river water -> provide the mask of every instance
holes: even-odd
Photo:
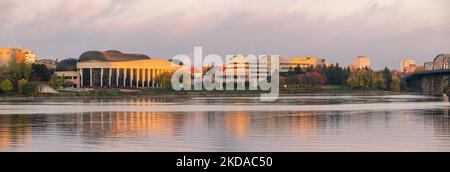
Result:
[[[259,98],[247,97],[151,98],[135,98],[115,100],[56,100],[13,102],[0,102],[0,151],[240,151],[395,151],[450,151],[450,124],[449,111],[450,103],[442,101],[437,97],[414,95],[394,95],[392,96],[292,96],[282,97],[275,102],[261,102]]]

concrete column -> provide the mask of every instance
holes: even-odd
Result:
[[[109,81],[108,86],[111,86],[111,84],[112,72],[113,68],[109,68]]]
[[[134,78],[134,69],[130,69],[130,88],[134,87],[133,86],[133,82],[132,82]]]
[[[136,88],[139,88],[140,76],[140,69],[136,69]]]
[[[151,69],[151,77],[152,87],[155,87],[155,69]]]
[[[83,87],[83,70],[84,69],[80,68],[80,73],[79,71],[80,75],[80,82],[79,86],[82,87]]]
[[[147,87],[150,87],[151,71],[151,70],[149,67],[147,70]]]
[[[127,73],[127,68],[122,69],[124,70],[123,84],[124,87],[126,87],[126,83]]]
[[[154,69],[154,80],[153,78],[154,82],[154,87],[157,87],[157,81],[156,80],[158,76],[158,69]]]
[[[93,87],[93,73],[92,68],[89,68],[90,72],[90,87]]]
[[[120,72],[120,68],[116,68],[116,85],[118,88],[119,84],[119,80]]]
[[[143,89],[145,86],[145,68],[144,68],[142,69],[141,70],[141,85]]]
[[[160,69],[156,69],[156,74],[155,72],[156,78],[159,78],[160,73]],[[156,82],[156,87],[159,87],[159,81]]]
[[[103,87],[103,80],[104,68],[101,68],[101,74],[100,79],[101,83],[100,81],[100,87]]]

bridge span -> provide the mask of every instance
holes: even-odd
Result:
[[[405,78],[408,88],[416,90],[421,92],[425,94],[449,94],[450,92],[449,82],[450,74],[450,54],[439,54],[434,60],[433,62],[429,62],[424,64],[425,70],[421,72],[417,72]]]

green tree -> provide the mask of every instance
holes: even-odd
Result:
[[[351,73],[350,76],[347,81],[347,85],[354,88],[370,88],[374,86],[373,73],[369,70],[359,70],[361,71],[356,71]]]
[[[6,79],[8,79],[8,77],[7,73],[8,67],[6,66],[0,66],[0,81],[2,81]]]
[[[50,80],[51,79],[51,75],[49,70],[48,69],[46,65],[42,64],[33,64],[31,67],[31,71],[30,81],[44,81],[46,82]]]
[[[27,80],[23,79],[22,79],[18,81],[18,90],[19,94],[24,95],[31,95],[31,87]]]
[[[299,64],[294,68],[294,73],[298,75],[299,74],[303,74],[304,72],[302,68],[301,68]]]
[[[0,84],[0,89],[4,92],[9,92],[13,89],[13,85],[11,81],[7,79],[3,80]]]
[[[295,75],[294,68],[293,70],[292,66],[289,66],[289,68],[286,76],[291,76]]]
[[[55,75],[53,75],[50,80],[49,82],[49,86],[55,89],[61,88],[63,86],[64,82],[64,80],[60,78]]]
[[[315,69],[313,65],[311,65],[305,69],[305,72],[311,72],[315,71]]]
[[[390,70],[386,67],[385,68],[383,71],[384,82],[387,88],[385,89],[390,90],[391,90],[392,80],[392,74]]]
[[[25,79],[22,79],[18,81],[18,86],[19,90],[20,90],[22,86],[28,83],[29,82]]]
[[[376,88],[383,89],[387,89],[384,79],[383,74],[378,72],[379,73],[376,73],[372,76],[374,76],[374,85]]]
[[[395,75],[393,75],[391,81],[391,85],[390,87],[392,91],[400,91],[400,79]]]
[[[28,96],[32,94],[32,87],[30,83],[25,83],[20,89],[20,94],[23,95]]]
[[[22,79],[24,79],[29,80],[31,72],[31,65],[26,63],[23,61],[22,61],[18,63],[14,62],[10,62],[8,67],[7,70],[7,74],[8,78],[12,81],[14,85],[18,84],[18,81]]]

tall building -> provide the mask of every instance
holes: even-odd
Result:
[[[371,62],[369,57],[365,56],[357,56],[354,60],[353,65],[352,63],[351,68],[355,70],[356,69],[362,69],[368,67],[366,68],[370,68]]]
[[[271,64],[271,55],[264,58],[258,57],[255,59],[251,59],[247,56],[238,55],[230,59],[223,67],[223,75],[224,81],[234,78],[233,82],[243,84],[247,82],[261,80],[267,79],[264,77],[270,78]],[[321,65],[326,65],[325,60],[317,57],[295,57],[293,58],[279,57],[279,73],[285,73],[289,71],[289,68],[294,68],[298,66],[304,69],[311,66],[315,67]],[[264,63],[266,65],[260,65]]]
[[[24,58],[25,62],[26,63],[31,64],[35,63],[37,58],[36,55],[37,54],[34,54],[31,50],[27,49],[29,50],[24,50],[25,56]]]
[[[36,60],[36,55],[30,50],[24,50],[20,48],[0,48],[0,66],[4,66],[8,65],[11,60],[13,60],[17,63],[21,61],[25,61],[27,63],[34,63]]]
[[[400,71],[406,73],[410,73],[415,71],[417,67],[416,64],[415,60],[409,59],[402,59],[400,63]]]

